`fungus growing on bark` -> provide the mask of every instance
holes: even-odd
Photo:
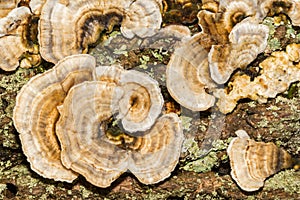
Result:
[[[269,31],[268,27],[264,25],[257,23],[253,20],[246,19],[234,26],[232,30],[229,35],[229,39],[230,43],[223,45],[213,45],[208,55],[208,58],[210,69],[211,78],[218,84],[224,84],[229,79],[231,75],[235,70],[240,68],[243,69],[255,59],[259,53],[263,52],[267,46],[267,42]]]
[[[114,95],[120,100],[114,105],[114,112],[118,112],[116,118],[121,120],[123,128],[127,131],[131,133],[139,131],[146,131],[153,125],[157,118],[161,113],[164,101],[157,81],[153,79],[149,76],[144,73],[133,70],[128,70],[121,73],[120,79],[118,84],[123,92],[121,96],[120,93]]]
[[[251,78],[247,75],[244,74],[235,76],[232,81],[228,83],[230,90],[218,89],[214,92],[214,96],[219,98],[217,105],[220,111],[224,113],[228,113],[232,111],[235,107],[239,99],[248,98],[253,100],[257,100],[261,103],[265,103],[268,98],[274,98],[278,94],[286,91],[291,83],[295,82],[300,80],[300,68],[299,59],[300,44],[291,44],[286,47],[286,52],[283,51],[273,52],[271,56],[266,59],[259,65],[261,69],[260,75],[256,77],[251,82]]]
[[[247,1],[239,0],[234,1],[230,0],[224,0],[217,3],[214,1],[208,1],[204,2],[203,6],[203,10],[199,11],[198,15],[199,25],[201,28],[203,33],[209,34],[217,44],[224,44],[228,43],[228,36],[234,26],[246,18],[255,16],[257,10],[257,6],[256,1],[252,0],[245,0]]]
[[[78,175],[72,171],[67,169],[61,164],[60,155],[60,146],[57,140],[55,130],[55,125],[59,117],[57,106],[62,104],[69,90],[72,86],[82,82],[95,79],[95,60],[92,56],[86,55],[76,55],[72,56],[69,56],[57,63],[55,67],[44,73],[33,77],[27,84],[23,86],[17,97],[13,115],[14,124],[18,132],[19,132],[23,150],[33,170],[44,177],[69,182],[73,181]]]
[[[299,26],[300,24],[300,11],[299,13],[300,7],[300,2],[297,0],[259,0],[258,3],[259,7],[258,11],[258,18],[262,20],[264,18],[267,16],[272,16],[276,14],[282,13],[288,15],[290,18],[294,26]]]
[[[236,133],[238,137],[234,138],[230,143],[227,152],[229,156],[231,169],[231,174],[232,178],[236,181],[240,188],[246,191],[255,191],[262,187],[263,187],[265,179],[283,169],[290,168],[293,164],[292,157],[284,150],[278,147],[273,143],[256,142],[250,139],[247,133],[243,130],[237,130]]]
[[[195,111],[199,111],[206,110],[212,106],[213,106],[215,99],[212,95],[208,94],[206,90],[215,87],[214,83],[211,79],[209,74],[208,61],[207,57],[208,53],[207,50],[202,47],[201,42],[204,34],[200,33],[195,35],[176,49],[171,58],[167,66],[166,74],[166,78],[167,86],[169,92],[174,99],[183,106],[187,108]]]
[[[15,8],[16,8],[19,2],[19,0],[3,0],[5,1],[0,1],[0,19],[7,16],[8,13]]]
[[[131,0],[126,0],[98,1],[94,0],[90,1],[85,0],[80,2],[76,1],[64,1],[54,0],[52,1],[46,1],[42,9],[40,17],[39,39],[42,57],[47,61],[55,63],[66,56],[81,53],[87,53],[89,45],[95,44],[99,39],[100,33],[103,31],[111,31],[114,25],[121,23],[121,30],[125,37],[131,38],[135,35],[141,37],[147,37],[152,35],[160,28],[161,20],[161,15],[160,11],[161,1],[149,0],[144,1],[140,0],[135,1]]]
[[[140,131],[144,131],[148,129],[153,125],[157,118],[161,113],[164,101],[157,81],[153,79],[149,76],[144,73],[134,70],[125,70],[116,64],[111,66],[100,66],[96,68],[97,80],[115,83],[119,86],[122,92],[119,90],[114,94],[115,96],[112,106],[114,114],[116,114],[116,118],[121,120],[123,128],[127,131],[131,133]]]
[[[24,52],[28,50],[28,47],[26,43],[26,39],[24,37],[26,30],[26,25],[28,24],[29,18],[31,14],[29,9],[26,7],[20,7],[12,10],[8,13],[6,17],[0,19],[0,47],[1,51],[0,68],[6,71],[12,71],[16,69],[19,65],[19,60],[21,56]]]
[[[56,131],[62,147],[62,161],[65,166],[83,175],[88,181],[97,186],[102,187],[107,187],[124,172],[130,170],[143,184],[154,184],[168,177],[176,165],[180,154],[180,150],[183,139],[183,135],[180,120],[176,114],[167,114],[158,119],[154,125],[145,133],[141,136],[128,135],[116,132],[108,133],[105,121],[109,119],[113,113],[111,106],[114,100],[114,95],[115,91],[120,89],[115,83],[99,81],[90,81],[74,86],[70,91],[64,102],[63,106],[59,109],[61,116],[56,127]]]

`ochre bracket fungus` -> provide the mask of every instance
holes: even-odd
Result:
[[[42,8],[46,1],[47,0],[30,0],[29,4],[30,10],[31,8],[32,13],[38,16],[42,13],[41,12]]]
[[[238,69],[244,70],[259,54],[264,52],[266,48],[269,32],[269,28],[261,23],[266,16],[281,13],[287,14],[292,21],[293,25],[298,25],[299,12],[300,2],[292,0],[277,0],[259,1],[251,0],[243,1],[237,0],[233,1],[229,0],[220,1],[208,0],[202,2],[202,10],[198,12],[199,25],[203,31],[190,38],[182,40],[181,45],[177,47],[168,64],[166,72],[167,86],[169,92],[176,101],[183,106],[194,111],[200,111],[205,110],[213,106],[216,98],[219,98],[217,105],[222,113],[228,113],[232,111],[239,99],[248,98],[261,102],[265,102],[269,97],[274,97],[279,93],[285,91],[292,82],[299,81],[299,61],[294,61],[290,59],[291,55],[282,55],[282,53],[275,53],[270,57],[277,61],[267,60],[260,64],[261,70],[260,75],[251,82],[250,77],[240,72]],[[297,51],[293,50],[293,56],[298,56]],[[291,45],[287,47],[287,51],[293,47]],[[217,89],[220,87],[224,87],[225,83],[225,89]],[[231,76],[232,78],[231,82],[228,82]],[[272,10],[273,6],[276,10]]]
[[[159,85],[157,81],[153,79],[149,76],[141,72],[133,70],[129,70],[122,73],[120,77],[119,84],[123,91],[123,95],[116,94],[116,96],[120,96],[116,99],[120,99],[115,107],[115,112],[118,112],[117,119],[121,119],[123,128],[130,133],[139,131],[143,131],[147,130],[152,126],[156,119],[160,115],[163,105],[163,97],[160,91]]]
[[[116,118],[121,120],[123,128],[130,134],[135,132],[148,130],[154,123],[161,112],[163,105],[164,101],[157,81],[153,79],[149,76],[144,73],[134,70],[125,70],[119,66],[115,65],[111,66],[100,66],[96,68],[97,80],[115,83],[121,88],[122,92],[118,91],[114,94],[115,96],[112,106],[114,114],[116,114]]]
[[[19,2],[18,0],[3,0],[5,1],[0,1],[0,19],[6,16],[7,16],[8,13],[15,8],[16,8]]]
[[[292,83],[300,80],[300,66],[299,61],[300,57],[299,53],[300,49],[300,44],[291,44],[286,47],[286,52],[282,51],[277,52],[273,52],[271,56],[266,59],[259,65],[261,69],[260,75],[256,77],[251,82],[251,78],[245,74],[234,76],[232,82],[227,83],[232,90],[227,91],[224,89],[219,89],[215,90],[214,94],[218,99],[217,105],[222,113],[228,113],[232,111],[235,107],[239,99],[248,98],[253,100],[257,100],[261,103],[265,103],[268,98],[274,98],[278,94],[283,92],[288,89],[289,85]]]
[[[56,138],[55,129],[55,125],[59,115],[57,107],[62,104],[69,90],[74,85],[89,80],[95,79],[95,60],[92,56],[86,55],[75,55],[73,56],[67,57],[61,61],[52,69],[44,73],[34,77],[22,88],[17,97],[13,115],[14,124],[18,132],[19,132],[23,150],[34,171],[47,178],[52,178],[56,180],[71,182],[77,177],[77,175],[63,166],[60,159],[60,148],[59,143]]]
[[[60,109],[61,117],[56,126],[57,134],[62,146],[62,161],[65,166],[83,175],[88,181],[97,186],[102,187],[107,187],[125,171],[130,170],[142,183],[151,184],[158,182],[168,177],[176,165],[180,154],[180,150],[183,139],[183,135],[179,117],[175,114],[171,114],[165,115],[158,119],[151,129],[141,136],[126,136],[123,143],[126,148],[122,148],[118,146],[106,136],[105,120],[108,120],[112,113],[111,105],[114,100],[114,91],[119,89],[114,82],[93,81],[93,82],[86,82],[73,87],[66,98],[63,105]]]
[[[238,137],[234,138],[230,143],[228,147],[227,152],[229,156],[231,169],[231,175],[238,185],[242,189],[249,192],[258,190],[259,188],[263,187],[265,179],[283,169],[286,169],[292,167],[294,163],[292,157],[284,150],[278,147],[273,143],[256,142],[250,139],[247,133],[243,130],[237,130],[236,133]]]
[[[223,29],[227,30],[228,34],[229,33],[231,32],[233,27],[244,19],[249,17],[253,17],[256,16],[257,10],[257,0],[221,0],[219,6],[218,13],[220,13],[221,17],[220,17],[223,24]]]
[[[134,70],[125,70],[119,66],[100,66],[96,68],[96,61],[92,56],[83,54],[69,56],[60,61],[50,70],[31,79],[21,90],[17,97],[13,118],[15,126],[20,135],[23,150],[33,170],[45,177],[61,181],[72,182],[80,173],[92,184],[101,187],[107,187],[123,173],[129,170],[144,184],[154,184],[168,177],[177,164],[184,135],[179,117],[173,113],[166,114],[158,118],[161,113],[163,103],[163,99],[157,82],[145,74]],[[122,121],[123,128],[117,128],[113,123],[110,127],[109,121],[115,116]]]
[[[300,24],[300,11],[299,13],[300,7],[300,2],[297,0],[258,0],[259,10],[258,14],[257,15],[260,20],[261,20],[267,16],[272,16],[276,14],[282,13],[288,15],[290,18],[294,26],[299,26]]]
[[[28,22],[29,18],[31,14],[29,9],[26,7],[20,7],[12,10],[8,13],[6,17],[0,19],[0,43],[1,55],[0,68],[6,71],[10,71],[14,70],[18,67],[20,58],[23,53],[28,50],[28,48],[24,37],[26,30],[26,26]]]
[[[247,18],[233,27],[233,28],[229,35],[229,39],[230,43],[226,45],[213,45],[208,55],[210,70],[211,77],[215,82],[219,84],[223,84],[227,82],[231,75],[235,70],[240,68],[243,69],[255,59],[259,53],[262,53],[265,49],[267,45],[267,41],[269,30],[267,26],[261,24],[257,24],[254,20],[247,20],[250,18]]]
[[[199,43],[200,38],[202,37],[202,33],[201,33],[194,36],[185,43],[178,48],[176,48],[167,66],[166,75],[166,81],[168,90],[172,97],[178,102],[185,107],[192,110],[197,111],[207,110],[209,108],[214,105],[215,98],[211,95],[207,93],[206,89],[213,88],[215,85],[211,79],[210,79],[207,56],[208,54],[207,50],[202,47]]]
[[[145,37],[152,36],[160,27],[162,19],[161,16],[161,2],[153,0],[139,0],[135,1],[131,0],[114,0],[110,1],[100,0],[101,1],[95,0],[90,1],[86,0],[80,1],[65,1],[54,0],[50,1],[46,1],[42,9],[40,17],[39,38],[41,55],[47,61],[55,63],[66,56],[81,53],[86,53],[88,50],[88,46],[98,42],[100,33],[105,30],[111,31],[114,25],[121,23],[121,30],[125,37],[131,38],[135,35],[141,37]]]

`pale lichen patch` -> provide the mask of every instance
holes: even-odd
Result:
[[[290,170],[285,170],[287,171],[278,172],[280,173],[276,174],[272,177],[266,180],[264,188],[264,190],[269,191],[279,189],[283,189],[285,192],[292,193],[296,194],[294,193],[300,194],[300,171]]]

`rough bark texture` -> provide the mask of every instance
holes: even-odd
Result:
[[[250,137],[258,141],[273,142],[286,150],[295,157],[299,157],[300,147],[300,84],[294,83],[288,91],[269,101],[265,104],[259,104],[254,101],[242,100],[233,112],[225,116],[218,114],[213,110],[199,113],[187,111],[184,108],[181,112],[186,138],[181,159],[176,169],[168,179],[156,185],[142,185],[132,174],[124,174],[108,188],[102,189],[89,184],[83,177],[79,177],[74,183],[70,184],[58,182],[43,178],[32,171],[22,151],[20,141],[12,122],[12,113],[17,93],[20,89],[31,77],[48,69],[49,64],[44,63],[40,66],[32,69],[19,69],[12,73],[0,72],[0,199],[300,199],[300,171],[290,170],[285,170],[267,179],[263,188],[256,192],[248,193],[241,190],[230,177],[230,170],[229,161],[226,152],[226,148],[235,131],[239,129],[244,129],[249,133]],[[165,98],[169,98],[163,83],[164,79],[163,74],[171,52],[149,49],[136,49],[128,52],[126,48],[122,50],[124,43],[118,46],[119,32],[112,45],[100,45],[92,52],[97,57],[99,64],[116,59],[126,67],[146,70],[161,83]],[[250,67],[255,67],[274,50],[284,49],[286,45],[292,42],[299,42],[300,38],[299,29],[288,24],[275,26],[273,18],[269,18],[263,22],[268,25],[274,30],[270,35],[268,48],[265,54],[257,58]],[[196,15],[199,8],[197,1],[192,1],[192,6],[183,6],[180,2],[176,4],[172,1],[165,1],[170,6],[164,12],[164,25],[174,23],[181,23],[189,26],[193,32],[198,32]],[[217,139],[213,144],[204,144],[210,138]],[[130,44],[125,43],[128,49]]]

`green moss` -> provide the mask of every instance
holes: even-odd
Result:
[[[82,195],[82,196],[84,199],[89,197],[89,196],[93,194],[93,192],[82,186],[80,186],[80,192]]]
[[[274,23],[274,18],[270,17],[266,17],[263,21],[263,24],[269,27],[269,35],[272,35],[270,36],[274,35],[276,27]]]
[[[266,47],[272,51],[272,52],[277,50],[281,50],[282,48],[281,49],[281,44],[279,40],[276,38],[270,38],[268,42],[268,47]]]
[[[181,168],[187,171],[193,171],[198,173],[211,171],[211,170],[213,167],[218,165],[218,160],[217,153],[215,152],[210,152],[208,155],[203,158],[198,159],[194,161],[190,162],[183,167]]]
[[[285,170],[276,174],[272,177],[268,179],[265,181],[264,190],[271,190],[282,189],[286,192],[296,194],[294,193],[300,194],[300,171],[289,170]]]
[[[219,161],[228,159],[228,157],[226,156],[222,156],[221,160],[218,156],[218,152],[225,150],[228,146],[230,140],[226,141],[221,140],[217,140],[213,142],[213,147],[209,153],[205,156],[201,157],[203,155],[203,151],[199,148],[197,143],[192,139],[188,139],[184,142],[183,146],[183,150],[189,153],[187,157],[187,159],[193,160],[191,161],[186,162],[186,164],[182,167],[181,167],[183,170],[196,172],[199,173],[211,171],[212,168],[219,165]]]
[[[180,117],[182,124],[182,126],[185,131],[189,131],[190,130],[192,118],[190,117],[186,117],[188,116],[181,115]]]
[[[24,84],[28,81],[30,77],[36,73],[36,71],[40,71],[40,68],[32,69],[25,69],[19,68],[14,74],[0,76],[0,90],[2,90],[0,94],[0,140],[3,146],[9,148],[15,148],[13,149],[19,148],[19,144],[16,141],[16,136],[13,132],[13,124],[12,120],[13,114],[13,109],[15,105],[15,98],[18,92]]]

